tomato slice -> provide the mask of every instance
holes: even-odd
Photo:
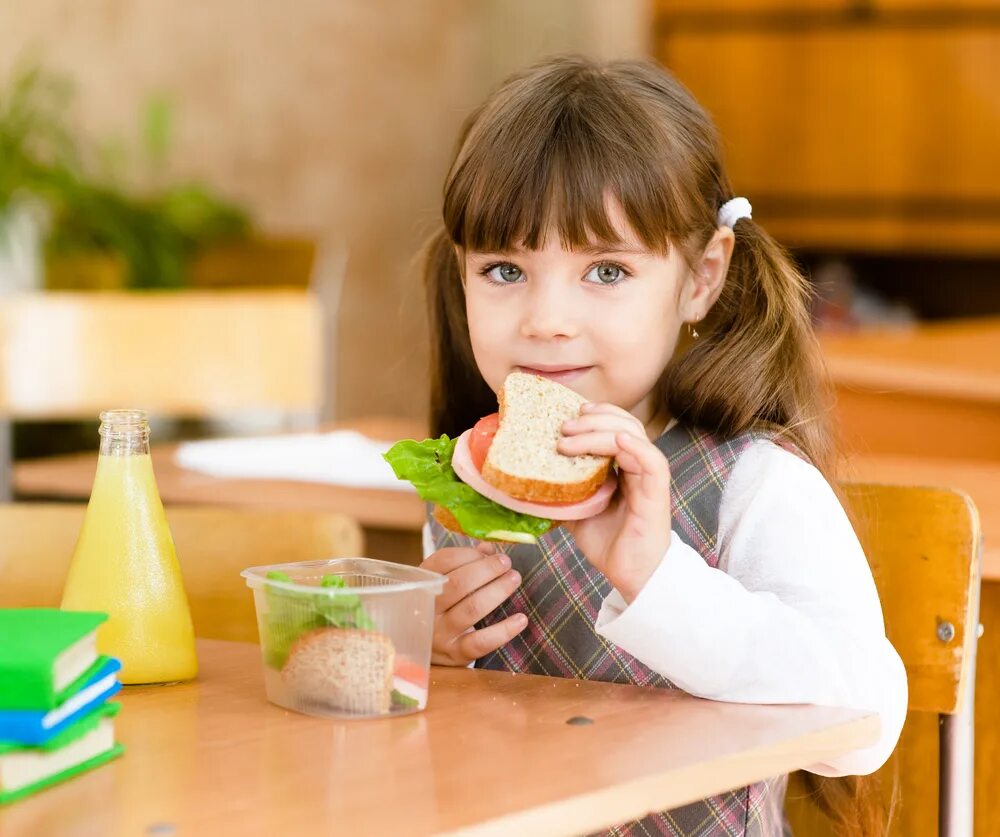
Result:
[[[477,422],[470,433],[469,444],[471,457],[476,468],[481,471],[494,437],[498,429],[499,419],[498,412],[484,417]]]
[[[425,668],[419,665],[413,661],[401,655],[397,655],[395,660],[394,669],[394,676],[415,685],[426,689],[428,684],[428,674]]]

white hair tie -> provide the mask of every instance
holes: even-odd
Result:
[[[752,207],[749,201],[743,197],[735,197],[722,205],[718,212],[717,218],[719,226],[733,228],[740,219],[752,217]]]

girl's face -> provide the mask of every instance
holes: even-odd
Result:
[[[613,403],[628,410],[645,423],[657,414],[651,393],[674,351],[683,322],[702,319],[719,291],[732,245],[722,247],[724,260],[716,288],[698,280],[699,270],[692,270],[674,246],[666,257],[648,252],[625,223],[620,211],[610,214],[624,243],[617,249],[564,250],[557,235],[549,235],[541,249],[492,253],[465,251],[458,254],[464,260],[466,305],[472,347],[478,368],[489,386],[496,392],[509,372],[520,370],[553,378],[591,401]]]

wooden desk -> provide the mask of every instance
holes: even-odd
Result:
[[[756,706],[710,702],[668,691],[585,681],[450,668],[433,668],[429,709],[415,715],[389,719],[341,722],[310,718],[272,706],[265,699],[257,645],[200,640],[201,676],[194,683],[168,687],[134,687],[124,691],[117,736],[127,749],[122,759],[0,811],[0,831],[7,837],[82,834],[376,834],[553,835],[581,833],[799,768],[877,741],[878,717],[854,710],[810,706]],[[591,725],[566,725],[574,715],[593,719]]]
[[[821,341],[827,364],[836,386],[838,416],[847,450],[860,454],[1000,460],[1000,318],[955,321],[913,328],[823,336]]]

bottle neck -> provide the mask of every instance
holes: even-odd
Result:
[[[137,410],[115,410],[101,413],[101,424],[99,432],[101,440],[100,451],[101,456],[125,456],[149,454],[149,424],[145,413]]]

